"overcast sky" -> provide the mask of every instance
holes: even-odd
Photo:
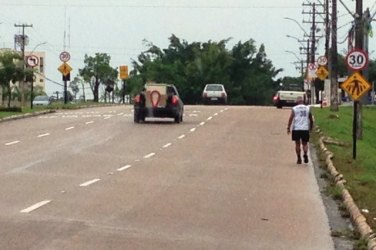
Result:
[[[136,59],[139,54],[147,48],[142,41],[145,39],[161,48],[167,47],[169,43],[168,38],[173,34],[189,43],[196,42],[218,41],[224,39],[233,38],[228,44],[230,49],[235,43],[252,39],[256,41],[256,46],[265,45],[267,56],[276,68],[283,68],[284,72],[278,76],[298,76],[299,72],[292,63],[297,60],[296,56],[305,60],[305,55],[299,55],[299,42],[293,38],[285,37],[289,35],[303,40],[303,28],[308,34],[311,25],[302,21],[310,21],[309,16],[302,14],[303,10],[309,12],[310,8],[303,8],[302,3],[315,2],[311,0],[200,0],[92,0],[68,0],[60,1],[38,0],[0,0],[0,47],[14,48],[14,34],[21,34],[21,29],[14,26],[16,24],[32,24],[33,27],[25,29],[25,34],[29,36],[30,42],[25,49],[31,51],[37,46],[36,51],[46,51],[46,76],[57,82],[61,82],[61,76],[57,69],[61,63],[58,56],[64,49],[72,54],[69,63],[73,69],[71,76],[74,77],[83,66],[84,54],[92,56],[97,52],[108,53],[111,57],[111,66],[116,67],[122,65],[131,65],[131,60]],[[338,40],[343,42],[350,27],[351,17],[342,5],[338,2]],[[47,81],[46,88],[48,95],[57,90],[61,91],[61,86]],[[370,8],[371,13],[375,12],[374,0],[363,0],[363,9]],[[350,10],[355,10],[355,1],[349,0],[343,0]],[[324,37],[319,41],[318,54],[324,54]],[[376,45],[375,38],[370,38],[370,51],[374,50]],[[345,43],[339,45],[339,51],[344,51],[345,47]],[[285,19],[285,17],[293,18],[299,22],[301,26],[291,20]],[[317,24],[322,31],[318,35],[323,34],[323,24]],[[322,17],[317,16],[318,20],[322,21]],[[376,57],[371,53],[371,58]],[[285,51],[291,51],[296,55]],[[316,3],[325,1],[321,0]]]

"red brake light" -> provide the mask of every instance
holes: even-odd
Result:
[[[172,95],[172,102],[170,102],[174,105],[177,105],[179,101],[178,97],[174,95],[173,97]]]
[[[140,95],[136,95],[134,98],[134,103],[140,103],[141,101]]]

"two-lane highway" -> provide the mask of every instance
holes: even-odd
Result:
[[[0,123],[0,249],[318,249],[334,249],[325,212],[311,165],[296,166],[292,143],[285,130],[289,110],[264,107],[197,106],[185,106],[184,123],[176,124],[169,120],[153,120],[139,124],[133,124],[132,108],[128,106],[113,106],[80,110],[62,111],[37,117]]]

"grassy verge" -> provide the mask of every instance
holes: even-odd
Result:
[[[370,213],[364,213],[368,223],[376,231],[376,153],[376,107],[362,106],[363,139],[357,140],[356,153],[356,160],[353,159],[353,145],[352,140],[353,118],[353,107],[340,107],[339,112],[331,112],[329,108],[312,108],[316,123],[322,131],[324,135],[341,142],[345,143],[345,146],[327,145],[328,149],[334,153],[333,163],[339,172],[343,175],[347,182],[346,186],[359,208],[368,210]],[[313,137],[317,139],[317,135]]]
[[[105,104],[103,103],[88,102],[82,103],[74,103],[64,104],[60,102],[55,102],[48,106],[37,106],[32,109],[29,107],[25,108],[27,107],[22,108],[22,111],[18,112],[10,111],[11,112],[7,111],[0,110],[0,119],[6,117],[16,115],[20,115],[30,113],[47,110],[69,109],[77,109],[90,107],[97,106],[102,106]]]

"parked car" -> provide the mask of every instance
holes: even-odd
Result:
[[[227,104],[227,94],[223,84],[207,84],[204,89],[202,94],[202,98],[203,104],[212,104],[216,103],[223,104]]]
[[[50,105],[51,101],[50,103],[50,98],[46,95],[42,95],[40,96],[36,96],[33,101],[33,106],[46,106]]]
[[[184,104],[182,101],[176,88],[173,84],[155,83],[147,83],[144,88],[142,92],[135,96],[134,101],[134,122],[138,123],[142,120],[144,123],[146,117],[169,118],[173,118],[176,123],[179,123],[183,121]]]

